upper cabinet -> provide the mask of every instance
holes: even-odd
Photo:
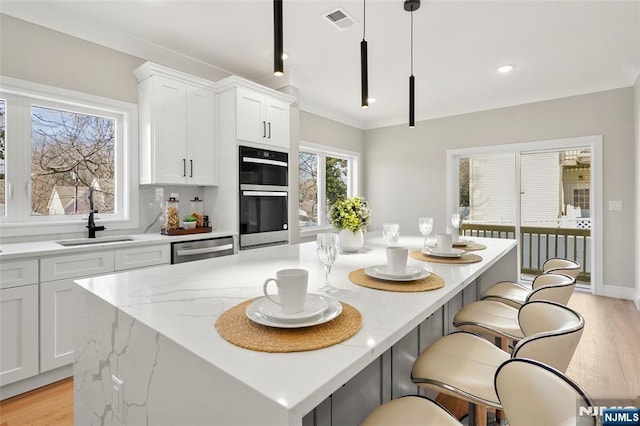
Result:
[[[220,113],[231,119],[231,123],[235,123],[235,134],[229,135],[236,140],[256,143],[273,147],[290,148],[290,106],[294,100],[291,96],[276,91],[233,76],[220,81],[217,86],[220,96]]]
[[[170,69],[153,63],[147,62],[133,72],[139,83],[140,132],[140,184],[186,184],[202,186],[211,186],[218,185],[218,167],[216,129],[216,100],[212,82]]]

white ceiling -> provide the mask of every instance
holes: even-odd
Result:
[[[199,62],[272,86],[292,85],[298,88],[301,109],[365,129],[408,122],[408,78],[410,74],[410,14],[404,11],[402,0],[367,0],[366,35],[369,57],[369,93],[378,100],[364,111],[360,106],[360,42],[363,36],[363,0],[284,0],[284,45],[289,57],[281,84],[273,76],[273,9],[271,0],[176,0],[82,1],[40,0],[0,0],[0,12],[142,56],[146,48],[150,52],[146,59],[155,58],[151,52],[182,55]],[[605,90],[633,85],[640,71],[640,1],[526,1],[522,0],[500,1],[423,1],[420,9],[414,13],[414,74],[416,78],[416,119],[420,120]],[[322,16],[340,6],[358,22],[350,28],[340,32]],[[505,75],[499,74],[495,68],[506,63],[516,64],[515,71]]]

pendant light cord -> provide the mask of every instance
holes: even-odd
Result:
[[[410,46],[411,51],[410,58],[411,58],[410,61],[411,75],[413,75],[413,32],[414,34],[413,27],[413,9],[411,12],[411,34],[410,41],[411,39]]]
[[[365,40],[366,30],[366,0],[363,0],[363,40]]]

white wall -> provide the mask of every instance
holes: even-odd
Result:
[[[640,311],[640,77],[639,75],[635,85],[635,175],[636,203],[635,226],[635,268],[636,306]]]
[[[603,134],[604,166],[604,285],[624,287],[629,291],[634,287],[634,271],[636,260],[632,230],[636,221],[636,197],[634,185],[634,88],[623,88],[614,90],[554,100],[418,122],[413,130],[403,125],[365,131],[365,195],[369,198],[373,213],[373,228],[380,228],[382,223],[392,221],[400,223],[401,233],[418,234],[417,219],[421,214],[434,216],[434,229],[444,229],[446,209],[446,150],[451,149],[536,141]],[[608,211],[608,200],[623,200],[624,211]]]

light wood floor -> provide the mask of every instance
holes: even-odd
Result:
[[[566,374],[574,380],[593,398],[640,398],[640,328],[640,313],[630,301],[594,296],[588,293],[575,291],[568,305],[581,313],[585,318],[586,323],[584,333]],[[73,383],[71,378],[62,381],[34,391],[0,402],[0,426],[47,425],[73,425]]]

